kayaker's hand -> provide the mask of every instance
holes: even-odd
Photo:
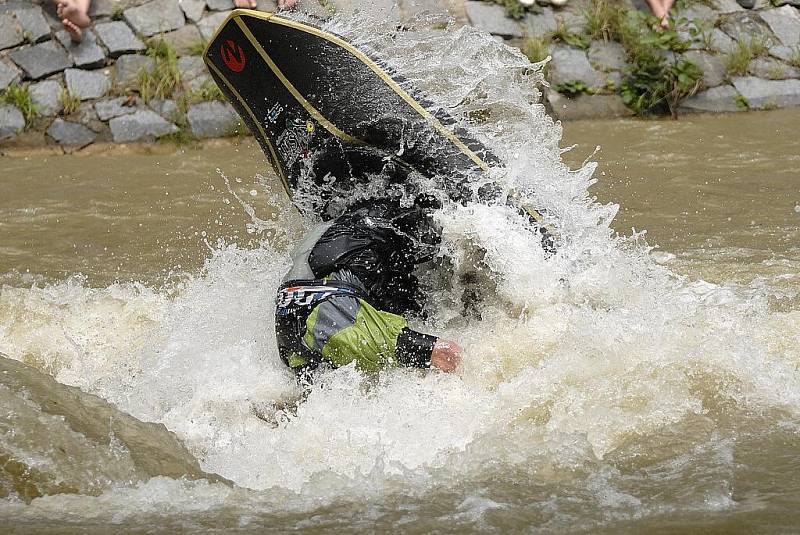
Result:
[[[455,341],[443,339],[438,339],[435,343],[431,356],[431,367],[436,368],[444,372],[450,373],[455,371],[461,360],[461,355],[462,349]]]

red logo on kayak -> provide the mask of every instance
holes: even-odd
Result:
[[[232,71],[238,73],[244,69],[246,61],[245,55],[241,47],[232,40],[228,40],[220,46],[220,54],[226,66]]]

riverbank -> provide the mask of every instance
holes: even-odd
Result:
[[[471,24],[519,48],[534,62],[551,58],[546,68],[549,87],[544,88],[544,102],[553,116],[562,120],[617,117],[655,113],[728,112],[800,105],[800,10],[788,4],[777,8],[762,3],[747,11],[731,0],[711,0],[707,3],[691,2],[675,9],[675,29],[663,33],[650,30],[643,6],[629,0],[572,2],[561,8],[549,6],[526,8],[514,1],[501,5],[486,1],[436,0],[371,1],[369,13],[400,26],[437,28]],[[208,75],[200,55],[206,41],[233,8],[232,0],[94,0],[91,10],[93,23],[78,46],[71,42],[48,2],[11,0],[0,4],[0,152],[42,147],[70,153],[91,146],[169,140],[177,143],[246,134],[237,116]],[[303,0],[298,9],[320,19],[360,9],[356,0]],[[274,0],[260,0],[258,8],[267,12],[277,9]]]

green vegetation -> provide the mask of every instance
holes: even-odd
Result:
[[[225,100],[224,95],[217,85],[209,80],[205,80],[200,87],[188,92],[185,96],[187,104],[192,104],[209,101],[218,100]]]
[[[525,16],[527,12],[532,11],[530,12],[536,11],[536,6],[526,6],[522,4],[517,0],[489,0],[490,2],[504,6],[507,16],[516,20],[521,20]]]
[[[167,143],[174,143],[181,146],[189,144],[195,141],[195,139],[188,128],[184,125],[178,125],[178,131],[156,138],[158,142]]]
[[[0,94],[0,103],[12,105],[19,109],[28,125],[38,113],[37,106],[33,101],[30,92],[28,82],[23,84],[10,86]]]
[[[113,8],[112,9],[111,15],[111,19],[115,21],[121,21],[123,18],[124,7],[120,4],[115,4]]]
[[[753,39],[746,42],[739,41],[730,53],[726,55],[725,60],[726,70],[729,75],[736,76],[740,76],[746,74],[750,61],[755,58],[764,55],[767,51],[767,47],[763,40]]]
[[[542,61],[548,57],[549,53],[550,40],[546,37],[531,37],[529,36],[524,39],[521,46],[521,50],[526,57],[533,63],[537,63]]]
[[[59,101],[62,107],[62,114],[66,116],[76,112],[80,105],[80,98],[76,95],[72,94],[68,89],[62,88],[59,94]]]
[[[749,109],[749,103],[746,98],[742,95],[741,94],[737,94],[734,98],[735,103],[738,108],[746,110]]]
[[[553,86],[553,89],[559,93],[563,94],[570,98],[574,98],[582,94],[593,94],[595,91],[591,88],[581,81],[571,81]]]
[[[189,46],[187,50],[190,55],[198,56],[202,56],[205,51],[207,44],[204,40],[195,42]]]
[[[336,11],[336,7],[334,3],[330,0],[319,0],[319,4],[331,15],[335,15]]]
[[[550,35],[551,40],[559,41],[574,47],[584,49],[588,49],[590,44],[589,40],[586,36],[569,31],[565,24],[561,20],[557,24],[556,30]]]
[[[138,73],[137,79],[141,98],[147,103],[156,98],[164,99],[170,97],[180,85],[181,79],[180,72],[177,66],[177,55],[173,47],[164,40],[158,38],[148,41],[146,54],[154,60],[153,70],[143,69]]]
[[[703,73],[692,61],[683,60],[670,64],[661,57],[654,55],[644,55],[637,58],[628,74],[621,84],[620,92],[623,102],[639,116],[657,113],[669,112],[674,118],[677,114],[677,105],[682,99],[695,93],[699,87]]]
[[[585,30],[586,34],[589,39],[615,40],[620,40],[621,30],[623,23],[625,10],[608,0],[589,0],[580,11],[586,23]]]
[[[795,46],[797,47],[792,48],[792,52],[790,58],[789,56],[788,62],[791,66],[795,67],[800,68],[800,46]]]

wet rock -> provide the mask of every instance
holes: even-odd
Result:
[[[136,37],[128,25],[120,21],[114,21],[112,22],[97,24],[95,30],[100,39],[108,50],[110,57],[116,58],[124,54],[145,50],[147,48],[142,41]]]
[[[796,79],[788,80],[765,80],[755,77],[738,77],[732,79],[733,85],[746,100],[750,108],[760,109],[779,108],[793,106],[800,106],[800,80]]]
[[[295,11],[308,14],[323,20],[329,19],[333,13],[326,8],[317,0],[299,0]],[[394,4],[383,0],[382,4],[382,10],[378,12],[388,20],[399,21],[399,14],[397,10],[394,10]],[[278,12],[279,10],[275,2],[271,0],[258,0],[257,7],[260,11]]]
[[[94,20],[100,17],[111,17],[114,13],[114,6],[118,3],[111,0],[92,0],[90,4],[89,13],[90,17]]]
[[[680,105],[679,111],[684,113],[701,112],[729,112],[744,111],[746,108],[736,102],[739,95],[735,88],[729,85],[715,87],[699,93],[682,101]]]
[[[603,79],[600,75],[590,64],[584,51],[579,49],[564,47],[555,47],[552,51],[552,59],[550,71],[550,82],[554,86],[566,83],[580,81],[592,88],[601,88],[604,84]]]
[[[200,56],[185,56],[178,59],[177,66],[181,73],[182,82],[186,85],[199,77],[208,75],[208,71],[203,60]]]
[[[94,103],[95,112],[100,121],[107,121],[113,118],[134,113],[139,109],[137,106],[137,99],[134,97],[120,97],[111,99],[101,100]]]
[[[705,87],[714,87],[720,85],[724,82],[727,72],[723,56],[716,55],[703,51],[689,51],[683,54],[684,58],[693,62],[703,71],[703,83]]]
[[[800,8],[800,0],[772,0],[773,5],[777,7],[780,7],[786,5],[792,6],[796,8]]]
[[[367,10],[371,16],[378,20],[389,22],[400,22],[400,14],[396,0],[373,0],[366,2],[363,0],[335,0],[333,3],[336,9],[336,13],[351,16],[357,12]],[[297,8],[299,11],[312,14],[317,14],[325,11],[317,0],[299,0]]]
[[[230,105],[222,102],[215,101],[201,103],[190,106],[187,113],[187,118],[193,135],[198,138],[203,138],[220,137],[232,135],[236,129],[240,127],[239,117]]]
[[[67,69],[65,72],[65,79],[67,88],[71,94],[78,97],[82,100],[96,99],[105,95],[111,87],[111,82],[108,73],[101,71],[89,71],[78,69]]]
[[[790,62],[796,59],[798,52],[798,48],[794,47],[790,47],[780,45],[769,48],[769,54],[774,57],[784,61]]]
[[[206,16],[198,22],[197,26],[204,40],[210,40],[218,27],[222,24],[231,11],[225,11],[223,12],[216,12]]]
[[[793,47],[800,45],[800,12],[796,9],[790,6],[784,6],[777,9],[767,10],[760,12],[761,19],[766,23],[775,35],[784,46]]]
[[[557,26],[557,22],[552,9],[550,8],[544,8],[540,14],[530,14],[525,18],[524,23],[527,30],[527,34],[534,37],[541,37],[556,30]]]
[[[24,130],[25,126],[25,120],[20,110],[13,106],[9,105],[0,105],[0,140],[8,139],[15,136]]]
[[[30,4],[26,6],[13,7],[11,11],[14,14],[23,31],[23,35],[31,42],[36,43],[50,38],[51,33],[51,29],[39,6]]]
[[[179,56],[189,55],[198,45],[202,45],[204,41],[202,36],[196,26],[189,24],[177,30],[163,34],[162,39],[171,45]]]
[[[178,0],[154,0],[137,7],[129,8],[124,11],[124,18],[136,32],[148,37],[156,34],[173,30],[182,27],[185,23],[185,18],[182,10],[179,5]]]
[[[82,124],[66,121],[58,117],[47,130],[48,135],[61,145],[68,146],[75,148],[81,148],[92,143],[96,138],[96,134],[91,130]]]
[[[751,60],[748,66],[748,73],[761,78],[772,80],[778,80],[794,78],[800,78],[800,69],[788,65],[779,61],[767,58],[758,58]]]
[[[717,28],[713,28],[711,35],[711,49],[718,52],[725,53],[731,53],[736,47],[735,41],[723,31]]]
[[[594,119],[611,118],[631,116],[633,112],[624,105],[621,98],[617,95],[580,95],[575,98],[569,98],[554,91],[548,91],[547,98],[555,116],[560,120]]]
[[[152,140],[177,131],[177,127],[156,113],[150,110],[141,109],[130,115],[125,115],[111,119],[109,125],[115,142],[132,142],[137,141]]]
[[[438,0],[406,0],[400,4],[403,22],[414,22],[426,17],[434,17],[443,16],[448,17],[448,7],[445,3]],[[446,18],[442,18],[441,21],[446,21]]]
[[[22,499],[29,502],[35,498],[46,495],[69,493],[97,495],[114,486],[127,485],[159,476],[174,478],[205,479],[215,482],[228,482],[216,475],[203,472],[198,463],[176,436],[161,424],[143,422],[119,410],[104,400],[75,388],[58,383],[53,378],[19,362],[0,356],[0,404],[4,409],[0,415],[0,429],[15,429],[14,433],[4,433],[0,456],[6,461],[0,471],[0,487],[9,487]]]
[[[23,43],[24,39],[21,27],[15,18],[10,13],[0,14],[0,50],[17,46]]]
[[[65,30],[60,31],[56,34],[57,38],[62,45],[72,57],[76,67],[89,68],[95,68],[105,65],[106,58],[105,53],[101,47],[97,44],[97,39],[95,33],[90,29],[83,29],[83,38],[80,43],[75,43],[71,40],[69,35]]]
[[[180,111],[175,100],[169,99],[154,99],[149,102],[148,107],[169,121],[173,121],[174,122],[180,119]]]
[[[699,3],[695,3],[683,11],[678,14],[679,17],[683,17],[690,21],[694,21],[698,20],[703,21],[712,21],[716,19],[717,13],[712,9],[706,5]]]
[[[210,10],[216,11],[233,10],[234,6],[233,0],[206,0],[206,4]]]
[[[1,61],[0,62],[0,91],[6,89],[9,85],[18,83],[21,77],[20,71],[14,66]]]
[[[186,19],[196,23],[201,19],[205,10],[206,4],[205,0],[179,0],[179,4],[185,15]]]
[[[600,69],[605,71],[622,70],[626,65],[627,54],[622,46],[618,43],[612,41],[606,42],[593,40],[587,53],[588,58],[591,64]]]
[[[53,41],[47,41],[36,45],[25,47],[15,50],[10,53],[10,57],[24,72],[27,78],[37,80],[44,77],[61,71],[72,66],[73,62],[64,49],[59,45]]]
[[[772,46],[776,44],[775,39],[766,25],[762,20],[758,13],[749,12],[735,13],[722,18],[721,29],[737,42],[748,43],[755,41],[764,42],[768,46]]]
[[[59,113],[63,107],[61,101],[60,97],[63,87],[58,81],[52,80],[47,80],[30,85],[30,94],[33,101],[37,106],[39,114],[45,116],[53,116]]]
[[[495,35],[499,35],[507,38],[514,37],[523,37],[523,33],[521,25],[506,16],[504,7],[480,1],[468,0],[464,3],[468,18],[474,26],[482,30]]]
[[[130,54],[122,56],[118,58],[115,64],[114,83],[118,90],[138,89],[139,85],[138,80],[138,76],[141,71],[151,71],[154,67],[155,63],[154,59],[147,56]]]
[[[579,11],[573,11],[565,10],[556,13],[555,15],[556,21],[562,23],[569,32],[580,34],[584,33],[586,23],[586,19]]]
[[[734,13],[743,11],[743,8],[734,0],[711,0],[710,2],[711,6],[716,12],[721,13]]]

